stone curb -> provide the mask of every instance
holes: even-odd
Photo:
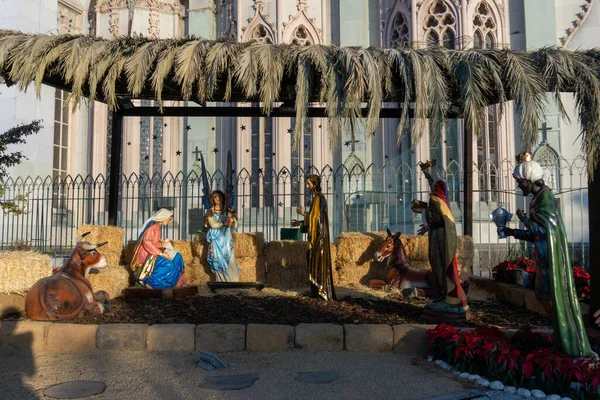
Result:
[[[138,324],[111,324],[93,325],[26,321],[0,321],[0,342],[15,347],[27,348],[35,352],[84,352],[96,350],[159,351],[196,351],[201,350],[215,352],[248,351],[264,352],[297,350],[314,352],[327,351],[393,352],[401,354],[427,356],[427,330],[435,325],[405,324],[401,325],[373,324],[342,325],[332,324],[301,324],[297,326],[258,324],[158,324],[154,325]]]

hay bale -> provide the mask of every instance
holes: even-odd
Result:
[[[259,258],[251,257],[246,257],[236,258],[240,270],[239,279],[242,282],[264,282],[266,277],[266,260],[264,256],[257,257]]]
[[[193,257],[192,261],[184,270],[184,275],[188,283],[191,284],[201,286],[205,286],[207,282],[212,279],[210,271],[210,265],[205,261],[202,263],[198,257]]]
[[[263,254],[265,242],[264,240],[264,236],[262,232],[255,232],[253,233],[233,233],[234,246],[234,250],[236,258],[246,258],[251,257],[255,258]]]
[[[110,298],[115,298],[120,296],[123,289],[129,287],[130,273],[124,266],[114,265],[110,265],[105,268],[99,269],[97,273],[90,273],[87,277],[91,284],[94,292],[101,290],[105,291],[109,294]]]
[[[119,265],[121,261],[125,237],[125,231],[121,228],[113,226],[97,225],[81,225],[78,230],[77,235],[79,236],[87,232],[91,232],[83,239],[86,241],[93,244],[107,241],[108,243],[100,249],[100,253],[105,256],[109,265]]]
[[[133,254],[134,253],[137,242],[136,240],[129,240],[126,245],[123,251],[122,264],[125,265],[130,265],[132,260]]]
[[[428,261],[428,247],[429,249],[428,236],[426,235],[402,235],[401,238],[408,258],[412,260],[424,261]]]
[[[208,250],[208,244],[206,240],[206,235],[203,233],[195,235],[195,236],[191,243],[192,256],[197,257],[202,259],[206,259],[207,254]]]
[[[475,255],[475,246],[473,238],[469,236],[458,236],[457,251],[456,255],[460,270],[467,272],[472,273],[473,262]]]
[[[337,261],[338,266],[342,268],[347,264],[354,265],[364,265],[369,263],[373,260],[373,255],[379,248],[387,236],[386,232],[367,232],[363,233],[357,232],[344,232],[338,238]]]
[[[52,268],[50,256],[32,251],[5,251],[0,253],[0,293],[7,294],[13,293],[24,294],[40,279],[51,275]]]
[[[300,241],[282,240],[284,241],[273,241],[265,244],[265,255],[267,267],[266,276],[267,283],[271,286],[285,288],[292,288],[305,287],[309,284],[308,277],[308,265],[307,260],[308,242]],[[334,284],[339,283],[339,278],[336,268],[336,264],[337,250],[335,245],[331,244],[330,247],[332,263]]]
[[[184,261],[184,265],[190,265],[193,259],[192,248],[190,241],[186,240],[170,240],[171,243],[174,249],[179,252],[182,256]]]
[[[431,270],[431,267],[428,261],[414,260],[416,261],[411,260],[411,264],[413,267],[414,268],[418,270]]]

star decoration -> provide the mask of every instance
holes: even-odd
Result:
[[[447,142],[447,140],[443,140],[443,143],[446,144]]]
[[[275,156],[276,154],[277,153],[272,153],[272,156]]]
[[[166,159],[163,159],[162,162],[165,163],[166,163]]]
[[[214,131],[215,131],[216,128],[215,127],[211,127],[211,130]]]
[[[185,129],[189,131],[190,129],[191,131],[191,126],[190,125],[186,125]]]
[[[244,131],[246,130],[246,125],[241,125],[241,130]]]
[[[165,122],[163,126],[166,127],[169,125],[166,123]]]
[[[259,168],[258,171],[259,173],[263,173],[263,168]]]
[[[388,159],[388,155],[385,155],[385,159]]]
[[[387,186],[389,190],[390,189],[392,188],[392,184],[388,184]]]
[[[179,149],[176,153],[177,156],[180,156],[182,153]]]
[[[291,127],[287,129],[287,132],[291,134],[293,131]]]
[[[248,149],[246,149],[245,152],[248,153],[251,151]]]
[[[322,125],[320,124],[319,123],[318,128],[322,128]]]
[[[285,171],[282,171],[282,175],[287,175],[287,171],[283,170]]]
[[[214,149],[213,147],[213,152],[216,153],[220,152],[219,151],[219,149],[215,147]]]
[[[130,146],[131,144],[131,142],[127,142],[127,145]]]
[[[284,203],[283,205],[283,202],[279,201],[281,202],[278,202],[278,206],[280,207],[283,207]]]
[[[153,135],[153,139],[156,140],[158,137],[158,135]]]
[[[144,158],[144,160],[149,160],[149,156],[147,154]]]
[[[139,124],[141,125],[143,122],[140,118]]]
[[[361,195],[360,194],[356,194],[355,197],[356,199],[360,199],[361,197]]]

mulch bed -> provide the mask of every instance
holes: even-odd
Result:
[[[110,312],[103,315],[86,317],[66,322],[95,324],[124,323],[162,324],[173,323],[207,324],[246,324],[250,323],[296,325],[303,323],[368,324],[387,324],[426,323],[420,316],[428,299],[420,298],[409,300],[392,300],[373,298],[344,297],[335,301],[325,302],[302,295],[291,297],[231,295],[218,294],[213,296],[205,296],[199,295],[175,299],[149,299],[134,301],[126,301],[121,298],[112,299]],[[470,300],[469,304],[475,319],[464,323],[451,325],[470,327],[490,325],[519,328],[524,326],[535,328],[551,326],[551,320],[524,309],[516,309],[512,306],[493,300]]]

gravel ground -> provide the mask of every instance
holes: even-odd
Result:
[[[251,399],[310,399],[314,398],[345,399],[391,398],[396,399],[423,399],[466,390],[457,378],[420,358],[387,353],[381,354],[352,353],[348,352],[313,353],[295,351],[272,353],[233,352],[220,355],[229,367],[209,372],[195,366],[193,362],[199,358],[197,353],[185,352],[168,353],[99,351],[81,354],[65,354],[41,353],[34,356],[27,352],[0,344],[0,374],[2,381],[0,388],[0,399],[46,399],[42,392],[51,385],[74,380],[97,380],[106,383],[107,387],[104,393],[90,398],[97,399]],[[199,387],[206,376],[257,373],[260,377],[251,388],[234,391],[221,391],[204,389]],[[300,372],[323,371],[327,370],[338,371],[340,379],[329,384],[311,384],[298,382],[294,379]]]

